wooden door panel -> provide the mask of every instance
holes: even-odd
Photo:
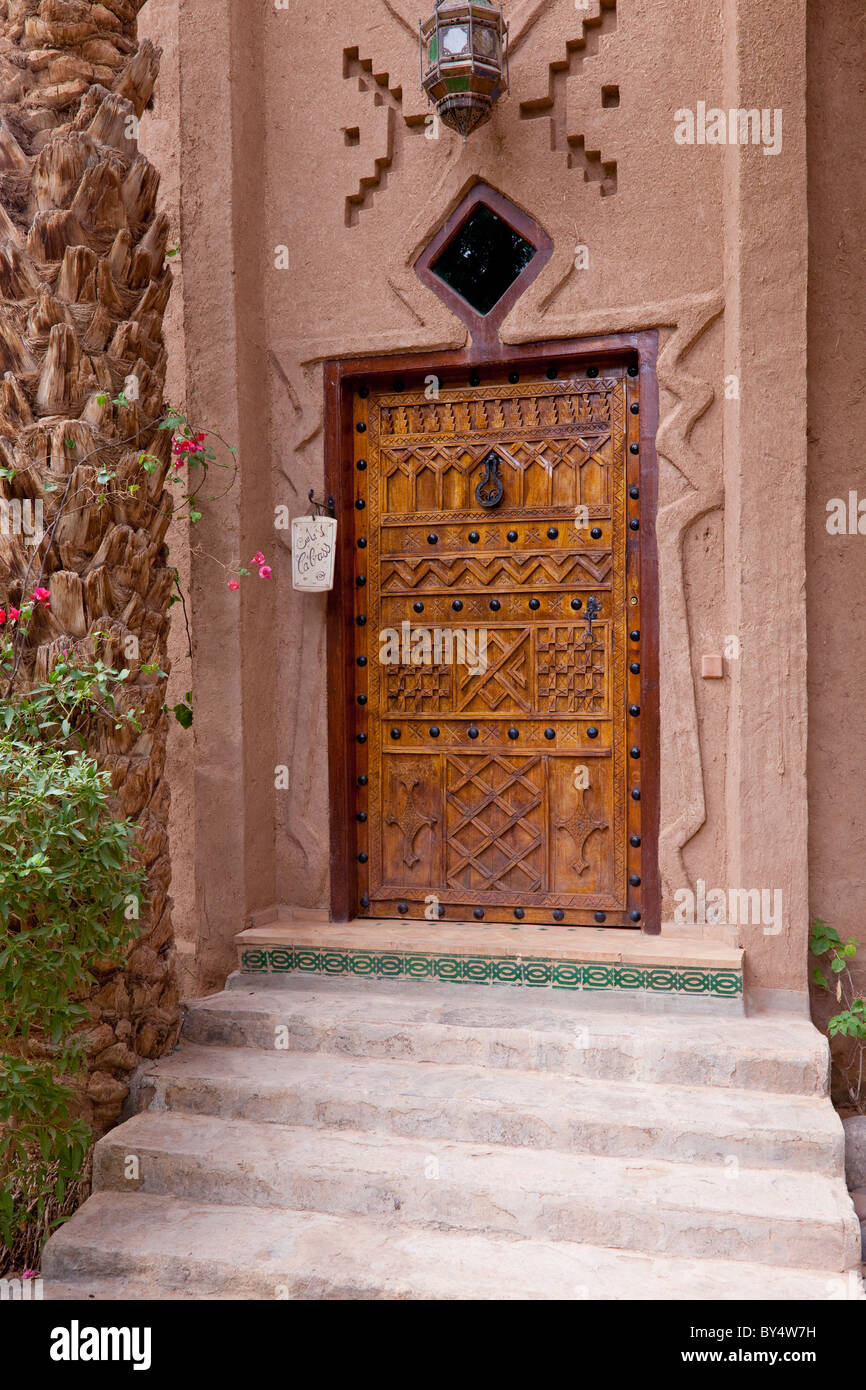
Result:
[[[438,755],[422,756],[390,756],[383,761],[381,782],[382,862],[392,871],[394,891],[414,887],[428,892],[434,889],[442,874],[441,855],[442,848],[440,774]]]
[[[502,894],[507,901],[543,894],[545,888],[546,812],[545,766],[543,757],[463,754],[446,757],[446,886],[468,900],[499,901]]]
[[[628,447],[638,436],[636,382],[620,367],[609,367],[602,376],[491,382],[479,387],[443,384],[435,401],[420,392],[372,391],[355,399],[355,762],[367,809],[358,814],[359,911],[377,915],[433,916],[432,900],[446,919],[477,917],[626,925],[639,902],[640,854],[639,758],[629,752],[639,741],[639,699],[639,534],[629,528],[640,471]],[[588,622],[590,597],[599,610]]]

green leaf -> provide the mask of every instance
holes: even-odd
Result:
[[[185,703],[179,703],[171,707],[171,711],[179,724],[184,728],[190,728],[193,722],[193,712],[191,707]]]

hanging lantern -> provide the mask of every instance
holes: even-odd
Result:
[[[419,25],[422,88],[436,107],[440,120],[464,138],[490,118],[494,103],[508,88],[507,26],[501,9],[487,0],[436,0],[435,14]]]

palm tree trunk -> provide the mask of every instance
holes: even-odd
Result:
[[[163,486],[170,461],[170,431],[158,432],[166,365],[161,325],[172,282],[165,260],[168,219],[155,210],[159,175],[137,149],[137,127],[154,88],[160,53],[148,40],[137,44],[136,22],[143,0],[0,0],[0,468],[16,470],[13,480],[0,479],[3,497],[42,505],[43,525],[55,530],[36,547],[26,534],[0,534],[0,603],[18,606],[36,582],[51,589],[51,610],[36,614],[17,678],[24,682],[45,676],[62,646],[93,654],[94,633],[108,634],[100,653],[105,663],[133,671],[120,707],[142,709],[141,730],[100,728],[93,751],[112,776],[118,811],[137,820],[148,874],[148,903],[142,912],[142,932],[123,971],[105,972],[91,1001],[91,1066],[87,1087],[92,1119],[99,1130],[114,1119],[126,1094],[128,1075],[139,1056],[157,1056],[173,1043],[178,1027],[166,830],[169,796],[165,775],[165,677],[139,669],[154,662],[165,673],[171,575],[164,543],[172,506]],[[155,455],[161,465],[149,475],[139,467],[142,451]],[[108,485],[97,482],[100,472],[116,475]],[[123,391],[129,404],[112,404]]]

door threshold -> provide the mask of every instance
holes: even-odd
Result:
[[[236,938],[244,969],[279,969],[278,961],[285,958],[285,969],[305,969],[302,958],[308,954],[311,967],[333,955],[333,973],[368,973],[371,958],[394,957],[393,969],[400,974],[423,970],[425,961],[517,961],[633,967],[640,970],[671,972],[731,972],[742,990],[743,949],[725,942],[702,937],[649,935],[630,929],[530,924],[459,922],[440,923],[412,920],[356,919],[344,923],[326,922],[297,910],[293,921],[282,918],[245,929]],[[392,965],[386,961],[384,969],[373,972],[388,974]],[[676,988],[677,981],[668,981],[669,988]],[[351,965],[356,957],[360,970]]]

